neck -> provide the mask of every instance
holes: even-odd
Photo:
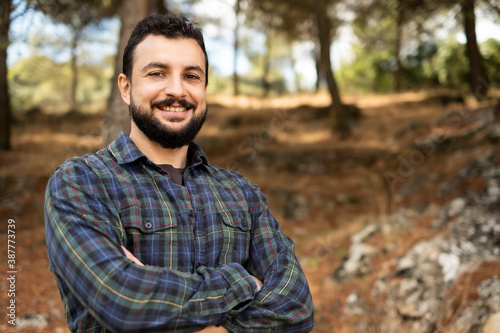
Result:
[[[144,155],[145,155],[153,162],[158,165],[165,164],[171,165],[175,168],[185,168],[187,163],[187,156],[189,145],[174,149],[164,148],[156,142],[152,141],[141,131],[137,128],[133,122],[132,122],[130,138]]]

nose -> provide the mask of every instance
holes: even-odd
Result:
[[[170,80],[167,80],[165,89],[164,90],[167,96],[175,98],[178,98],[186,96],[186,93],[185,84],[183,80],[182,76],[175,75],[175,76],[170,77]]]

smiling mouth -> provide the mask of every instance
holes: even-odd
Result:
[[[184,99],[177,100],[172,98],[168,98],[168,99],[154,103],[153,102],[152,106],[155,107],[164,112],[185,112],[195,108],[195,104],[191,103]]]
[[[176,107],[168,106],[158,105],[157,108],[163,111],[170,112],[184,112],[188,110],[188,108],[184,107]]]

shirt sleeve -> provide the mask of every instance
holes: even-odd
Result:
[[[249,208],[252,218],[253,229],[249,264],[245,268],[263,282],[263,287],[257,294],[251,304],[242,312],[233,316],[223,324],[227,328],[232,332],[284,332],[288,333],[301,332],[308,332],[312,330],[314,324],[313,305],[312,298],[306,278],[294,253],[295,245],[291,239],[281,232],[279,223],[270,213],[266,199],[257,186],[253,184],[252,188],[254,197]]]
[[[145,332],[174,331],[179,332],[192,331],[207,325],[216,325],[241,312],[249,305],[256,292],[256,284],[246,270],[239,264],[232,263],[215,268],[201,267],[191,274],[166,268],[136,265],[126,258],[120,248],[124,243],[125,233],[121,225],[118,211],[111,200],[104,185],[84,160],[77,159],[64,164],[53,174],[47,186],[45,204],[45,215],[47,246],[51,269],[68,287],[73,297],[68,298],[73,302],[79,302],[101,325],[114,332]]]

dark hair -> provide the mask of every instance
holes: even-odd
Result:
[[[194,22],[185,17],[172,14],[168,14],[162,15],[154,14],[143,19],[137,24],[132,33],[125,48],[123,56],[123,72],[129,79],[132,73],[133,59],[136,47],[142,41],[149,35],[157,35],[172,39],[189,38],[194,39],[200,46],[205,56],[206,80],[206,86],[208,83],[208,59],[201,28]]]

